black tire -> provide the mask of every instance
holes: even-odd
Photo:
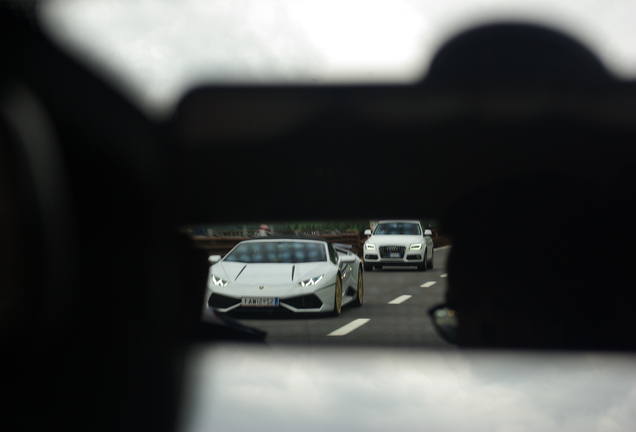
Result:
[[[328,315],[335,317],[339,316],[342,310],[342,284],[340,274],[337,275],[334,296],[334,310]]]
[[[432,251],[430,260],[428,261],[428,265],[427,263],[429,269],[433,269],[434,265],[434,251]]]
[[[428,268],[427,250],[425,250],[424,253],[423,260],[422,264],[417,266],[418,271],[426,271],[429,267]]]
[[[381,265],[374,265],[374,268],[377,269],[381,269],[384,267]]]
[[[366,264],[365,262],[364,267],[364,271],[372,271],[374,266],[371,264]]]
[[[364,299],[364,282],[362,268],[359,269],[358,278],[358,282],[356,298],[354,299],[353,304],[356,308],[362,306]]]

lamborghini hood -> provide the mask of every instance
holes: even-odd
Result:
[[[297,263],[253,263],[221,262],[213,267],[213,273],[225,278],[231,283],[248,284],[280,284],[298,282],[307,278],[317,276],[327,270],[327,262]]]

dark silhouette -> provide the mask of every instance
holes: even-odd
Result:
[[[183,362],[193,341],[247,338],[243,327],[200,323],[206,258],[189,253],[176,229],[201,222],[222,223],[252,220],[297,220],[387,218],[408,214],[437,219],[452,197],[485,182],[540,168],[570,166],[591,177],[633,159],[635,89],[631,83],[612,80],[590,53],[561,35],[529,26],[495,26],[451,40],[433,63],[429,77],[418,86],[244,87],[203,87],[186,94],[169,121],[152,121],[48,38],[31,15],[20,14],[20,2],[0,0],[0,166],[0,195],[5,206],[1,215],[4,265],[2,335],[4,430],[125,431],[175,431],[183,382]],[[594,214],[601,196],[587,183],[551,175],[508,180],[472,194],[449,214],[444,225],[455,241],[449,268],[451,287],[448,300],[459,310],[461,344],[484,346],[555,347],[616,347],[630,321],[630,296],[620,297],[632,286],[633,234],[629,238],[630,254],[615,262],[623,285],[616,295],[601,275],[612,260],[605,258]],[[630,194],[611,208],[626,211],[615,219],[623,228],[633,223]],[[26,162],[48,162],[40,150],[58,150],[64,164],[39,170]],[[268,194],[252,195],[255,180],[273,185]],[[67,186],[52,194],[53,178],[68,179]],[[264,149],[276,158],[245,158]],[[24,88],[17,106],[14,90]],[[248,331],[249,340],[263,335]],[[630,193],[629,181],[619,182]]]
[[[602,233],[601,218],[609,208],[604,194],[597,191],[588,183],[549,173],[539,173],[499,181],[468,194],[448,212],[443,222],[443,230],[452,238],[453,246],[448,263],[448,306],[455,311],[458,323],[457,343],[464,346],[489,347],[584,349],[610,349],[629,348],[634,342],[626,331],[624,317],[619,311],[627,287],[616,284],[615,249],[611,241],[617,237],[611,232]]]

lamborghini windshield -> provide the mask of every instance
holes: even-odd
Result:
[[[254,263],[296,263],[321,262],[327,260],[325,245],[320,243],[268,241],[253,241],[240,244],[235,248],[226,256],[224,261],[229,262]]]

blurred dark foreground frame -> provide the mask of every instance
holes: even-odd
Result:
[[[200,325],[200,309],[206,274],[199,258],[185,250],[177,228],[198,223],[262,220],[437,218],[453,203],[473,188],[509,176],[545,170],[584,178],[595,186],[590,192],[591,205],[605,205],[610,248],[633,239],[630,208],[636,129],[636,85],[611,78],[586,48],[557,32],[526,24],[498,24],[464,33],[443,46],[426,79],[414,86],[249,87],[203,87],[186,95],[172,118],[159,124],[146,118],[106,84],[55,47],[10,1],[0,8],[0,50],[5,68],[0,73],[3,103],[1,144],[13,150],[2,154],[17,155],[34,140],[62,155],[55,178],[65,177],[56,194],[43,194],[42,187],[51,186],[23,164],[8,184],[27,203],[22,221],[34,221],[25,232],[27,249],[3,245],[10,252],[18,251],[16,265],[24,275],[33,269],[54,269],[61,256],[69,257],[67,272],[35,271],[19,289],[2,291],[12,295],[7,317],[28,317],[28,322],[7,320],[3,332],[4,400],[8,400],[6,430],[37,430],[54,425],[61,430],[175,430],[182,385],[184,357]],[[6,104],[6,94],[20,86],[38,109],[18,113]],[[617,258],[616,265],[626,287],[632,280],[622,271],[633,262],[633,253]],[[64,226],[64,248],[59,250],[52,228]],[[67,209],[63,220],[51,220],[47,207]],[[28,119],[29,128],[21,128],[16,120]],[[53,135],[29,134],[46,129]]]

